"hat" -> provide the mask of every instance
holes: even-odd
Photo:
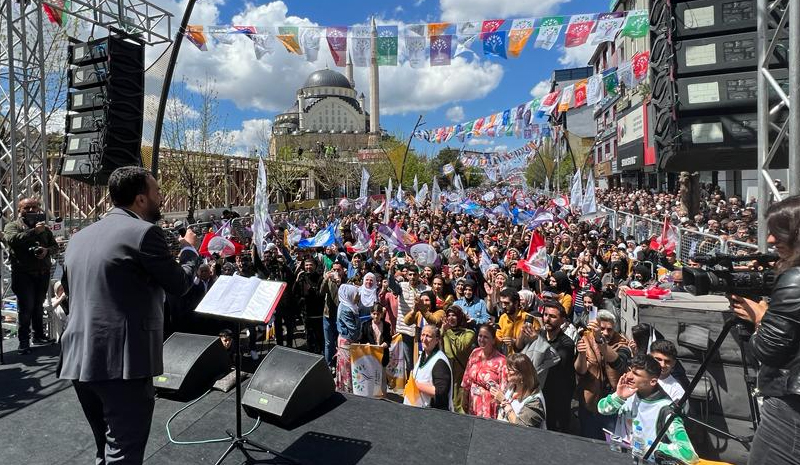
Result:
[[[625,243],[621,243],[617,245],[617,248],[620,249],[624,250],[627,249],[627,245]]]
[[[272,251],[277,249],[277,246],[273,243],[268,243],[265,248],[266,251]]]
[[[177,220],[173,223],[173,227],[176,228],[180,228],[185,226],[183,221],[181,220]]]

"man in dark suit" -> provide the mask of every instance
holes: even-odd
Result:
[[[154,406],[153,376],[163,373],[162,345],[163,341],[165,291],[180,296],[190,289],[197,265],[196,236],[190,229],[180,241],[183,248],[177,262],[169,250],[163,230],[154,224],[161,216],[160,209],[163,200],[157,182],[144,168],[124,167],[114,171],[109,180],[109,195],[115,207],[102,219],[73,236],[66,251],[63,283],[70,302],[70,320],[61,339],[62,349],[59,371],[59,378],[72,380],[77,395],[94,435],[97,448],[97,464],[142,464]]]

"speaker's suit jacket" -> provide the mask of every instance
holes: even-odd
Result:
[[[189,247],[182,250],[177,262],[171,253],[161,228],[138,218],[134,213],[116,207],[102,219],[79,232],[70,239],[65,256],[65,274],[63,282],[70,304],[70,320],[61,339],[62,350],[59,371],[60,378],[83,381],[144,378],[163,373],[162,346],[163,340],[165,291],[177,295],[184,295],[191,287],[198,260],[197,253]]]

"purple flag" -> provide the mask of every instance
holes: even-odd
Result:
[[[452,39],[452,35],[442,35],[438,36],[430,36],[430,66],[443,66],[450,65],[451,61]]]
[[[326,36],[329,47],[336,66],[344,67],[346,65],[347,45],[347,27],[343,26],[336,26],[326,28]]]

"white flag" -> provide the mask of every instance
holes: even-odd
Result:
[[[427,66],[428,62],[428,45],[426,37],[414,35],[406,35],[404,37],[406,58],[412,68],[421,68]]]
[[[266,244],[266,238],[274,228],[274,224],[269,212],[269,206],[267,190],[267,181],[266,172],[263,159],[259,158],[259,168],[255,194],[254,213],[254,219],[252,227],[253,235],[253,240],[260,258],[263,258],[264,249]]]
[[[582,199],[583,195],[582,190],[581,173],[579,168],[575,173],[572,179],[571,190],[570,203],[575,209],[579,209],[582,205]]]
[[[549,181],[549,177],[546,175],[544,183],[544,190],[545,192],[549,192],[549,185],[550,185]]]
[[[432,189],[431,194],[431,207],[434,212],[441,211],[441,191],[435,176],[434,176]]]
[[[597,211],[597,207],[595,195],[595,185],[593,177],[591,170],[588,175],[585,192],[583,199],[582,208],[582,212],[584,215],[596,213]]]
[[[358,67],[369,67],[371,54],[371,29],[366,26],[351,26],[349,29],[349,38],[348,51],[350,52],[353,66]]]
[[[370,176],[366,169],[362,166],[362,174],[360,187],[359,194],[359,198],[366,198],[368,195],[368,184]]]
[[[418,181],[417,175],[415,174],[413,183],[413,187],[415,194],[415,195],[419,192]]]
[[[427,184],[423,184],[422,188],[420,188],[415,197],[415,201],[418,205],[424,203],[427,197],[428,191],[428,186]]]
[[[601,74],[596,74],[588,78],[587,85],[587,105],[594,105],[598,103],[602,100],[603,96],[603,79]]]
[[[389,221],[390,221],[391,209],[392,185],[392,181],[390,177],[386,191],[385,198],[385,202],[384,219],[383,223],[388,225]]]
[[[401,204],[404,203],[404,193],[401,185],[398,185],[396,196],[396,198],[397,202]]]
[[[320,39],[322,35],[322,29],[317,27],[301,27],[299,33],[300,43],[307,61],[312,62],[317,60],[320,48]]]

